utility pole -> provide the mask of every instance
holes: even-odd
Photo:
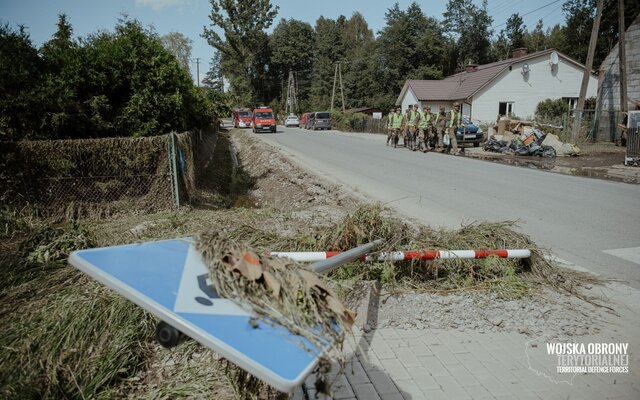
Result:
[[[338,66],[339,73],[340,87],[342,103],[342,112],[345,113],[345,104],[344,93],[342,76],[341,67],[341,63],[339,63]]]
[[[336,62],[335,64],[335,68],[334,77],[332,94],[331,101],[331,110],[329,111],[333,112],[334,104],[335,93],[337,77],[338,73],[338,68],[339,62]]]
[[[596,16],[593,24],[587,58],[578,100],[576,107],[576,112],[583,112],[584,105],[586,96],[586,92],[591,72],[597,39],[599,28],[603,7],[603,0],[597,0]],[[577,141],[581,120],[578,115],[575,115],[571,135],[571,143],[576,143]]]
[[[197,74],[197,87],[200,87],[199,78],[199,66],[200,58],[196,58]]]
[[[294,73],[293,71],[289,71],[288,85],[287,90],[287,98],[285,106],[285,113],[288,115],[296,113],[297,109],[297,95],[295,79]]]
[[[625,17],[624,0],[618,0],[618,12],[619,34],[619,68],[620,90],[620,110],[624,113],[628,112],[627,84],[626,79],[626,58],[625,35]]]

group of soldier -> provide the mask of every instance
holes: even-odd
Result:
[[[432,113],[429,105],[424,110],[420,110],[419,104],[411,105],[403,114],[400,107],[391,110],[388,117],[388,133],[386,146],[391,145],[396,148],[401,137],[403,141],[402,147],[425,152],[432,150],[443,152],[451,152],[455,154],[460,154],[457,145],[456,133],[458,126],[462,126],[462,118],[459,103],[455,102],[449,113],[445,112],[444,106],[440,107],[439,112]]]

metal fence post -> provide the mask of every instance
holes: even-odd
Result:
[[[168,145],[169,149],[168,153],[169,159],[169,171],[171,183],[172,194],[177,208],[180,208],[180,196],[179,189],[178,176],[176,148],[175,132],[169,133],[169,138]]]

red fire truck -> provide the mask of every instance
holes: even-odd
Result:
[[[233,108],[233,126],[236,128],[252,128],[252,118],[253,116],[251,110],[247,108]]]

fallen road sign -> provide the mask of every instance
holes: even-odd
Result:
[[[251,314],[229,299],[220,298],[208,281],[208,272],[200,255],[186,238],[76,251],[69,256],[69,263],[156,316],[166,323],[199,342],[278,390],[288,393],[301,384],[316,365],[321,351],[304,338],[293,334],[282,326],[252,320]]]

